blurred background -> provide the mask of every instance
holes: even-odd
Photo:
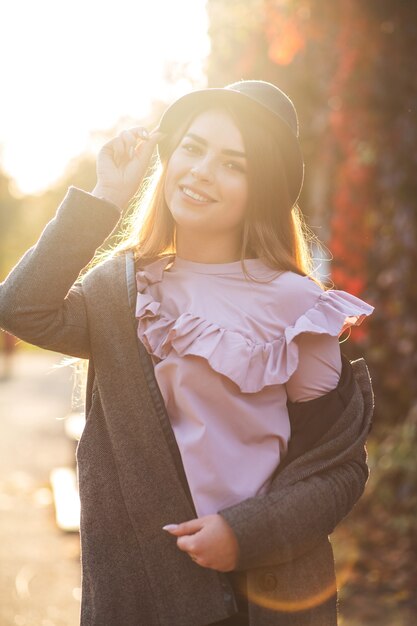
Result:
[[[2,96],[0,102],[0,280],[5,277],[24,252],[35,243],[71,184],[91,191],[95,182],[95,155],[102,143],[122,129],[137,125],[155,126],[167,104],[190,89],[223,85],[242,78],[267,80],[281,86],[297,104],[307,172],[300,205],[311,227],[327,248],[322,267],[338,289],[345,289],[375,305],[375,313],[361,327],[353,329],[342,350],[350,359],[365,357],[372,377],[376,399],[374,422],[368,447],[371,475],[365,495],[333,535],[340,592],[341,626],[408,626],[417,623],[417,356],[416,352],[417,264],[417,82],[414,62],[417,57],[417,3],[412,0],[189,0],[143,2],[82,0],[18,0],[3,3],[0,45]],[[73,373],[70,367],[58,368],[63,355],[41,351],[1,332],[0,342],[0,407],[3,436],[0,441],[0,626],[77,626],[80,595],[79,546],[76,524],[58,516],[59,491],[54,482],[69,486],[70,475],[53,473],[57,468],[74,468],[77,425],[67,426],[80,408],[71,401]]]

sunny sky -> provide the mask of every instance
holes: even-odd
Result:
[[[204,68],[210,47],[205,0],[36,0],[11,0],[2,2],[0,47],[1,69],[0,128],[0,165],[16,182],[21,193],[38,193],[61,176],[71,158],[87,150],[97,151],[97,135],[116,125],[121,120],[138,120],[150,113],[152,100],[172,101],[186,91],[206,86]],[[185,65],[186,73],[181,71],[173,85],[166,81],[167,64]]]

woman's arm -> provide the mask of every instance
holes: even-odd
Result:
[[[364,451],[362,460],[353,461],[312,476],[293,485],[274,493],[274,486],[264,498],[255,497],[218,512],[224,517],[235,534],[239,547],[238,559],[234,570],[244,570],[269,565],[275,565],[293,560],[312,549],[333,531],[340,522],[351,510],[362,494],[368,477],[368,470]]]
[[[29,249],[0,286],[0,327],[28,342],[44,348],[87,359],[90,355],[87,319],[82,284],[74,284],[81,271],[92,259],[96,250],[112,232],[119,220],[122,211],[138,188],[146,172],[157,141],[163,135],[159,131],[146,136],[145,142],[142,128],[136,128],[121,133],[102,147],[97,158],[97,185],[91,194],[71,187],[53,219],[48,223],[36,245]]]
[[[87,319],[81,283],[74,285],[80,272],[92,258],[96,249],[100,246],[119,220],[120,213],[117,207],[76,188],[71,187],[52,220],[46,226],[36,244],[27,251],[0,286],[0,326],[23,340],[41,347],[77,357],[88,358],[89,350]]]
[[[339,337],[326,334],[302,333],[294,339],[298,352],[298,365],[296,370],[285,384],[288,400],[294,403],[303,403],[326,394],[337,386],[342,367]]]
[[[369,474],[365,443],[371,424],[373,409],[373,396],[370,378],[365,364],[362,358],[353,364],[356,382],[354,394],[340,416],[335,416],[335,430],[337,434],[333,451],[333,461],[329,454],[332,449],[332,429],[326,434],[326,444],[319,443],[316,448],[297,460],[275,476],[268,493],[250,498],[219,511],[233,530],[239,545],[239,554],[235,570],[241,570],[282,563],[294,559],[311,549],[326,537],[349,512],[362,494]],[[325,450],[326,458],[322,458]],[[308,458],[308,463],[303,461]]]
[[[274,476],[268,493],[252,497],[210,515],[187,521],[166,529],[177,538],[178,547],[196,558],[199,565],[221,571],[242,570],[288,562],[312,549],[322,541],[348,513],[362,494],[368,475],[365,441],[370,428],[373,409],[373,394],[368,371],[363,359],[352,363],[343,357],[342,373],[337,387],[323,396],[297,405],[290,413],[296,427],[301,426],[295,437],[296,447],[289,450],[290,461],[285,469],[280,466]],[[323,429],[323,421],[329,426]],[[316,430],[321,432],[316,439]]]
[[[291,436],[286,454],[277,467],[276,473],[281,472],[289,463],[315,447],[319,442],[334,425],[348,405],[355,392],[355,381],[351,364],[347,358],[341,355],[341,370],[337,386],[322,395],[303,402],[294,402],[287,399],[287,407],[290,423]]]

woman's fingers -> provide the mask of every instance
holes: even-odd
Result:
[[[145,127],[136,127],[134,128],[128,129],[121,132],[109,142],[105,146],[109,152],[111,151],[115,164],[119,167],[134,157],[136,148],[149,138],[149,133]]]
[[[123,156],[124,149],[122,139],[118,136],[109,141],[101,147],[100,153],[108,160],[113,161],[118,166]]]
[[[185,535],[193,534],[197,532],[203,528],[204,524],[202,521],[202,518],[197,518],[178,524],[168,524],[162,528],[178,536]]]
[[[97,160],[97,188],[111,190],[111,198],[116,198],[118,206],[125,206],[130,199],[136,192],[147,170],[157,142],[164,134],[157,130],[150,132],[144,127],[135,127],[122,132],[104,145],[100,151]]]
[[[178,524],[169,524],[164,526],[163,529],[178,537],[177,542],[177,547],[183,551],[194,555],[196,550],[195,533],[199,532],[203,527],[201,520],[202,519],[197,518]]]
[[[156,143],[166,134],[159,131],[154,131],[153,133],[149,134],[147,139],[139,138],[135,145],[134,152],[137,157],[141,156],[143,150],[149,151],[153,152]],[[146,148],[143,146],[147,146]]]
[[[138,129],[132,129],[126,130],[121,132],[119,136],[123,143],[124,153],[130,157],[128,158],[133,158],[134,154],[134,150],[137,143],[138,143],[138,139],[141,140],[147,135],[143,134],[148,132],[142,127]]]
[[[152,151],[157,142],[165,134],[156,129],[150,133],[145,127],[135,127],[121,132],[116,139],[115,146],[115,157],[119,166],[124,160],[131,160],[136,156],[142,155],[142,146],[146,144],[150,144],[146,151],[152,148]]]
[[[233,530],[222,516],[218,514],[210,514],[178,524],[168,524],[162,528],[177,537],[177,547],[181,550],[188,553],[200,566],[225,571],[233,570],[239,558],[239,544]]]

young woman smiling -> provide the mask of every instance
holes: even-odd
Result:
[[[246,174],[246,162],[243,140],[238,129],[228,114],[220,109],[210,109],[200,114],[192,123],[189,130],[173,153],[168,163],[165,184],[165,198],[173,219],[176,224],[176,254],[182,258],[204,263],[225,263],[239,260],[241,252],[242,227],[248,194],[248,184]]]
[[[332,552],[327,537],[360,497],[368,475],[365,442],[372,414],[372,391],[364,360],[350,364],[340,353],[338,335],[373,312],[371,306],[344,291],[327,290],[314,278],[306,231],[297,201],[303,182],[304,166],[298,139],[298,120],[292,101],[275,85],[257,80],[192,92],[175,101],[165,112],[156,131],[134,127],[104,145],[97,158],[97,184],[91,193],[72,187],[36,245],[25,254],[0,287],[0,324],[19,337],[42,347],[89,360],[86,401],[86,424],[77,452],[81,508],[82,590],[81,625],[204,626],[210,624],[265,626],[335,625],[337,597]],[[97,250],[124,216],[119,244],[103,257]],[[136,210],[125,211],[139,189]]]

